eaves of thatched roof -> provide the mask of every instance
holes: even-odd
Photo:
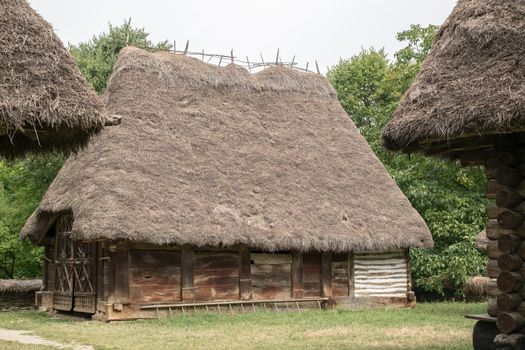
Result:
[[[383,133],[383,143],[388,149],[408,152],[422,150],[421,143],[427,143],[431,141],[449,141],[460,138],[490,134],[525,131],[525,0],[459,0],[453,12],[439,30],[428,57]]]
[[[426,224],[397,186],[340,105],[333,89],[326,78],[317,74],[300,72],[281,66],[272,67],[255,74],[235,65],[220,68],[189,57],[166,52],[153,54],[134,48],[126,48],[121,53],[104,97],[108,110],[123,117],[119,127],[105,129],[83,150],[68,159],[21,233],[21,237],[30,236],[35,242],[44,234],[58,213],[71,212],[74,218],[72,237],[85,240],[122,240],[164,244],[188,244],[206,246],[245,244],[267,250],[295,249],[301,250],[363,251],[432,246],[432,239]]]
[[[46,21],[31,8],[25,0],[0,0],[0,155],[10,157],[33,151],[45,151],[54,149],[65,150],[75,149],[86,142],[91,134],[99,130],[104,124],[114,122],[105,112],[101,101],[90,88],[75,64],[73,59]]]

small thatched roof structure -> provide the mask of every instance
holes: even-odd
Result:
[[[30,236],[35,242],[44,234],[57,214],[70,211],[74,217],[72,237],[87,240],[107,239],[140,241],[157,244],[226,245],[241,243],[267,250],[291,249],[308,250],[384,250],[409,247],[427,247],[433,245],[430,233],[423,220],[396,185],[338,102],[335,92],[325,77],[311,73],[303,73],[281,66],[272,67],[255,74],[235,65],[220,68],[189,57],[166,52],[153,54],[127,47],[120,55],[104,98],[109,111],[122,116],[122,125],[106,129],[78,154],[70,157],[46,193],[40,205],[25,225],[20,237]]]
[[[407,92],[383,133],[383,143],[388,149],[408,152],[426,149],[420,144],[435,140],[448,141],[455,139],[483,134],[506,133],[525,130],[525,0],[459,0],[453,12],[439,30],[428,57],[412,85]]]
[[[42,279],[0,279],[0,293],[25,293],[37,291],[42,288]]]
[[[99,129],[107,122],[114,122],[105,114],[101,101],[90,88],[78,69],[73,59],[53,31],[50,25],[27,4],[26,0],[1,0],[0,5],[0,154],[9,157],[31,151],[55,149],[73,149],[85,143],[91,134]]]
[[[475,248],[481,251],[486,251],[488,242],[489,241],[487,236],[486,233],[485,229],[483,229],[477,236],[475,242]]]

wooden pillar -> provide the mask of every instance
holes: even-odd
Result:
[[[239,282],[240,300],[248,300],[252,299],[252,291],[251,268],[250,250],[246,245],[241,245],[239,249]]]
[[[303,298],[304,292],[304,284],[303,261],[303,252],[293,252],[292,269],[292,297],[297,299]]]
[[[129,250],[125,243],[120,243],[116,245],[116,249],[110,256],[112,261],[113,269],[112,273],[114,282],[113,286],[111,302],[119,304],[129,304]]]
[[[349,296],[351,297],[355,297],[355,275],[354,256],[354,252],[352,251],[348,253],[348,274],[349,292]]]
[[[326,297],[331,298],[332,296],[332,275],[331,270],[332,260],[332,256],[330,252],[323,252],[321,256],[321,277],[322,297]]]
[[[195,300],[194,293],[194,252],[193,247],[185,246],[182,251],[181,258],[181,291],[182,301],[189,301],[193,302]]]

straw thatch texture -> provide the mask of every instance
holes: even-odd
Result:
[[[439,30],[430,53],[412,85],[407,92],[383,133],[383,142],[386,147],[393,150],[413,151],[419,148],[418,142],[426,140],[449,140],[468,135],[476,135],[490,133],[507,133],[519,130],[525,130],[525,0],[460,0],[450,16]]]
[[[31,8],[25,0],[0,0],[0,154],[11,156],[33,151],[56,149],[73,149],[87,141],[91,133],[99,129],[106,119],[100,99],[92,92],[75,64],[73,59],[53,31],[50,25]]]
[[[30,235],[34,241],[44,232],[57,213],[71,210],[74,216],[73,237],[84,239],[122,239],[160,244],[227,245],[242,243],[268,250],[289,249],[312,250],[383,250],[408,247],[426,247],[432,245],[432,238],[423,220],[404,196],[341,107],[332,88],[326,78],[312,73],[301,73],[278,65],[252,75],[239,66],[217,67],[186,56],[167,53],[152,54],[128,47],[121,53],[104,97],[109,111],[122,116],[122,125],[102,131],[83,151],[68,160],[48,190],[39,207],[25,225],[20,237]]]
[[[26,280],[22,279],[0,279],[0,293],[24,293],[37,291],[42,288],[42,279],[30,279]]]

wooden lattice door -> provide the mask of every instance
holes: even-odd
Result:
[[[55,264],[56,268],[55,277],[54,308],[59,310],[89,313],[94,313],[96,306],[96,261],[97,247],[96,243],[90,242],[86,243],[71,239],[69,234],[71,230],[72,218],[70,215],[64,215],[57,219],[56,230],[56,255]]]

